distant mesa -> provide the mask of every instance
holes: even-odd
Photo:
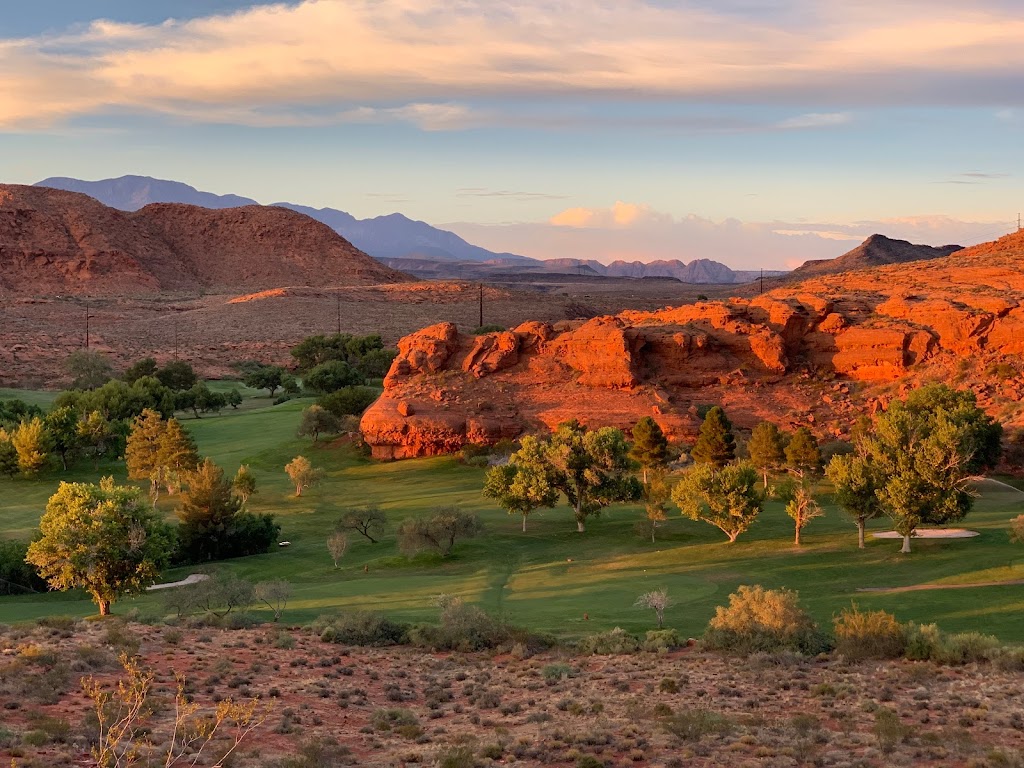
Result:
[[[893,239],[880,234],[873,234],[857,247],[834,259],[808,261],[785,276],[786,281],[798,280],[823,275],[834,274],[873,267],[942,258],[963,249],[961,245],[947,245],[936,247],[925,245],[913,244],[905,240]]]
[[[191,292],[211,290],[254,291],[288,285],[367,285],[405,281],[413,278],[380,264],[325,225],[299,213],[281,208],[251,205],[214,209],[187,204],[151,204],[131,212],[111,208],[84,194],[36,186],[0,185],[0,291],[35,294],[136,295],[170,291]]]

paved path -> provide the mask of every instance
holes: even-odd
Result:
[[[204,581],[210,578],[207,574],[192,574],[180,581],[160,584],[155,584],[147,588],[147,591],[152,591],[178,587],[189,585]]]

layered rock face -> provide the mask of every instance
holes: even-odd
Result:
[[[1012,420],[1024,392],[1016,379],[995,381],[983,371],[998,360],[1016,366],[1024,347],[1024,272],[1017,266],[1024,253],[1024,234],[1019,234],[924,264],[896,265],[812,280],[747,300],[741,298],[557,324],[527,323],[511,331],[479,336],[464,336],[450,323],[430,327],[403,339],[382,396],[362,417],[363,435],[377,457],[390,459],[449,453],[468,443],[490,443],[531,431],[543,431],[568,418],[628,428],[644,415],[652,415],[672,439],[687,440],[696,435],[702,405],[722,404],[741,429],[768,418],[788,427],[808,425],[825,439],[844,435],[863,408],[877,406],[917,381],[928,378],[953,379],[975,388],[982,404]]]

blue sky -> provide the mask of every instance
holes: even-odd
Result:
[[[257,4],[247,0],[38,0],[4,9],[0,28],[0,181],[29,184],[52,174],[94,179],[133,173],[180,180],[209,191],[340,208],[363,217],[398,211],[454,230],[485,247],[544,257],[719,259],[735,266],[782,266],[839,254],[874,231],[928,243],[977,242],[1009,232],[1024,201],[1024,21],[1017,2],[781,0],[750,1],[540,0],[321,0]]]

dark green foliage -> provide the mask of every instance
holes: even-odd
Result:
[[[319,364],[304,376],[303,383],[306,389],[322,394],[326,394],[337,391],[343,388],[364,384],[365,378],[361,373],[345,361],[339,360],[333,360]]]
[[[267,389],[270,397],[273,397],[276,390],[282,387],[286,373],[282,367],[278,366],[258,364],[249,368],[244,380],[245,386],[255,389]]]
[[[338,434],[341,427],[339,418],[319,405],[315,404],[303,410],[300,425],[297,431],[297,437],[311,436],[315,443],[321,434]]]
[[[72,389],[90,390],[98,388],[111,379],[112,367],[106,356],[98,352],[90,350],[77,350],[70,355],[65,362],[65,366],[72,379]]]
[[[438,600],[441,610],[439,626],[423,625],[415,627],[410,631],[410,641],[415,645],[441,651],[459,651],[466,652],[507,647],[520,643],[530,649],[539,650],[547,646],[547,640],[505,623],[491,616],[477,606],[467,605],[459,597],[443,596]]]
[[[322,395],[317,399],[317,404],[339,418],[348,415],[359,416],[378,398],[378,392],[370,388],[359,386],[345,386],[336,391]]]
[[[187,390],[194,386],[198,381],[198,377],[191,365],[183,361],[171,361],[161,368],[157,370],[154,376],[160,383],[175,392]]]
[[[46,581],[39,576],[35,569],[25,561],[28,546],[27,542],[8,540],[0,542],[0,595],[13,595],[44,591],[48,588]]]
[[[633,443],[630,448],[630,457],[639,464],[643,471],[645,484],[647,481],[647,475],[650,471],[667,466],[669,455],[668,442],[659,424],[650,416],[645,416],[638,421],[632,430]]]
[[[200,413],[207,413],[211,412],[218,413],[228,404],[227,398],[223,393],[211,391],[204,382],[198,382],[187,390],[179,392],[175,395],[175,410],[191,410],[196,418],[200,418]]]
[[[364,378],[380,378],[384,376],[396,354],[396,350],[385,348],[381,337],[375,334],[361,337],[348,334],[335,334],[327,336],[321,335],[309,337],[294,347],[291,352],[299,371],[305,373],[324,363],[331,361],[343,361],[360,372]]]
[[[784,435],[773,422],[761,422],[754,429],[747,447],[751,464],[761,472],[764,485],[767,486],[768,475],[782,467],[786,459]]]
[[[701,426],[698,439],[690,453],[694,461],[699,464],[709,464],[715,467],[722,467],[735,459],[735,437],[732,431],[732,424],[721,407],[715,406],[708,411]]]
[[[34,405],[30,405],[19,399],[13,399],[9,400],[0,400],[0,427],[5,427],[15,426],[22,421],[26,421],[36,417],[43,417],[44,413],[42,409]]]
[[[53,452],[59,456],[64,470],[74,463],[77,453],[81,447],[81,441],[78,429],[79,418],[76,410],[66,406],[54,409],[44,418],[44,426],[49,435]]]
[[[313,627],[323,641],[348,645],[379,647],[405,644],[408,640],[408,626],[394,622],[382,614],[370,612],[350,611],[336,618],[332,618],[325,622],[321,619],[314,623]]]
[[[5,434],[0,434],[0,474],[12,478],[18,473],[18,457],[17,450],[9,438]]]
[[[466,512],[455,507],[438,507],[429,518],[409,518],[402,522],[397,531],[399,549],[406,555],[410,557],[422,551],[435,551],[443,557],[447,557],[457,540],[476,537],[482,533],[483,527],[475,513]]]
[[[139,415],[146,409],[152,410],[166,417],[172,415],[175,409],[174,393],[153,377],[142,377],[131,384],[118,380],[111,380],[99,388],[88,392],[76,391],[65,392],[58,396],[54,402],[54,408],[71,407],[81,414],[97,411],[110,421],[129,421]]]
[[[230,405],[233,409],[237,409],[243,402],[243,398],[238,389],[232,389],[225,394],[226,404]]]
[[[822,461],[821,454],[816,438],[807,427],[799,427],[790,439],[785,449],[786,463],[788,469],[799,476],[810,475],[820,474]]]
[[[158,370],[158,365],[155,359],[148,357],[138,361],[131,366],[122,374],[120,378],[127,383],[131,384],[143,377],[155,377]]]

